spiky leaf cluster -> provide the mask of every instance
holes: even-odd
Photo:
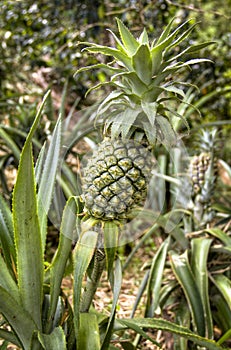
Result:
[[[109,70],[111,74],[111,78],[109,82],[99,84],[91,88],[89,91],[93,90],[105,84],[111,84],[114,89],[100,105],[98,111],[98,116],[104,118],[105,122],[105,131],[110,130],[111,135],[116,138],[119,134],[123,139],[134,137],[138,129],[138,138],[141,137],[140,130],[142,130],[143,137],[153,146],[157,140],[163,143],[171,144],[175,142],[176,135],[172,127],[170,115],[183,119],[183,117],[170,107],[169,100],[181,101],[185,96],[182,86],[188,85],[173,79],[167,79],[181,69],[201,62],[208,61],[207,59],[195,59],[187,60],[188,54],[193,54],[212,43],[208,42],[200,44],[190,45],[185,49],[176,55],[173,48],[177,46],[188,37],[195,27],[197,23],[190,25],[188,20],[173,30],[172,29],[174,18],[168,25],[159,37],[152,42],[150,42],[145,28],[137,40],[122,22],[117,18],[117,22],[119,33],[119,37],[110,31],[116,43],[116,47],[110,47],[89,43],[84,43],[87,47],[84,49],[95,54],[99,53],[104,55],[113,57],[114,61],[108,64],[98,64],[79,69],[77,73],[86,70],[96,68]]]

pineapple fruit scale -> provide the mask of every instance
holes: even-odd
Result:
[[[110,81],[99,84],[90,89],[89,92],[105,84],[112,85],[112,90],[99,106],[97,112],[97,117],[104,123],[104,140],[100,143],[83,171],[83,190],[82,197],[87,215],[94,218],[104,220],[118,220],[127,219],[133,208],[140,207],[144,203],[147,193],[147,189],[153,164],[152,151],[157,143],[163,143],[167,148],[175,144],[178,136],[173,123],[174,118],[180,118],[188,128],[187,120],[177,112],[177,108],[172,108],[172,102],[181,104],[185,97],[184,89],[188,84],[174,80],[175,73],[183,68],[209,60],[205,59],[187,59],[188,55],[196,52],[211,44],[211,42],[188,45],[186,49],[179,51],[174,50],[183,41],[187,38],[195,27],[196,23],[190,25],[190,21],[185,22],[173,30],[173,18],[158,39],[150,43],[146,30],[144,29],[139,38],[135,38],[123,23],[117,18],[119,37],[110,31],[117,47],[110,47],[84,42],[85,50],[94,53],[113,57],[113,61],[107,64],[101,63],[79,69],[77,74],[85,70],[94,69],[103,69],[109,72]]]

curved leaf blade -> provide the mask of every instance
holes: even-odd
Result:
[[[174,273],[180,284],[184,292],[186,298],[188,302],[189,307],[191,311],[194,328],[199,335],[204,336],[205,334],[205,323],[204,314],[200,311],[203,310],[203,305],[199,290],[196,284],[196,282],[189,264],[188,259],[186,253],[185,253],[180,256],[172,251],[170,256],[172,268]]]
[[[152,61],[149,47],[147,44],[144,44],[140,45],[135,53],[132,57],[132,65],[138,76],[141,80],[141,81],[147,85],[151,84],[152,76]]]
[[[96,315],[92,313],[81,313],[80,316],[80,326],[78,340],[78,345],[79,349],[83,350],[88,349],[100,350],[100,337],[98,324]]]
[[[6,264],[1,254],[0,255],[0,272],[1,270],[0,277],[0,286],[7,290],[19,303],[20,301],[20,296],[18,287],[9,270],[8,269]]]
[[[212,241],[211,239],[200,238],[192,239],[192,260],[191,265],[195,280],[201,296],[204,314],[205,318],[206,330],[206,337],[213,338],[213,324],[212,315],[209,298],[209,289],[207,265],[207,260],[209,251]]]
[[[0,244],[6,263],[9,270],[13,271],[12,260],[16,265],[16,254],[14,242],[14,236],[13,227],[12,214],[9,208],[5,202],[2,196],[0,194]]]
[[[41,311],[43,291],[42,292],[43,276],[43,258],[41,237],[37,209],[37,202],[35,178],[33,162],[32,149],[31,140],[40,116],[38,115],[33,125],[23,148],[21,155],[17,179],[13,193],[13,219],[15,238],[15,244],[17,255],[17,269],[19,290],[24,307],[32,316],[39,329],[41,329]]]
[[[152,125],[150,126],[154,126],[156,118],[158,106],[159,105],[155,102],[151,102],[141,101],[141,105],[144,112],[147,117],[149,122]]]
[[[133,70],[130,58],[127,55],[115,48],[113,48],[105,46],[98,45],[94,45],[86,48],[84,49],[86,50],[93,53],[100,53],[107,56],[111,56],[115,58],[123,64],[128,70]]]
[[[156,310],[159,304],[159,299],[160,291],[162,280],[163,273],[166,260],[167,252],[169,246],[170,236],[162,243],[162,244],[158,250],[153,260],[152,265],[150,270],[150,274],[148,284],[148,296],[145,314],[146,317],[153,317]]]
[[[226,234],[225,232],[218,228],[214,228],[216,227],[209,229],[204,230],[213,236],[217,238],[225,244],[226,246],[231,248],[231,237]]]
[[[72,248],[72,243],[75,237],[74,236],[76,229],[76,223],[77,219],[76,215],[77,211],[77,207],[76,198],[70,197],[66,204],[64,209],[60,231],[60,236],[58,248],[56,252],[55,256],[52,262],[50,270],[50,293],[51,297],[49,313],[49,318],[50,322],[52,322],[57,306],[60,293],[60,289],[65,270],[66,264]]]
[[[19,347],[21,346],[21,345],[18,338],[17,337],[14,333],[0,328],[0,339],[5,341],[2,343],[1,348],[1,350],[7,350],[7,347],[9,341],[12,344],[14,344]],[[6,346],[3,346],[4,345]]]
[[[121,39],[123,43],[125,48],[126,48],[129,55],[132,56],[136,51],[139,46],[139,44],[137,41],[128,29],[123,23],[120,19],[116,18],[119,31]]]
[[[116,312],[116,308],[119,297],[120,292],[122,283],[122,272],[121,263],[119,259],[117,259],[115,263],[115,267],[113,279],[111,274],[111,282],[110,280],[113,290],[113,298],[111,311],[107,326],[106,333],[103,340],[101,348],[101,350],[107,350],[109,346],[111,338],[113,331],[115,316]]]
[[[221,293],[226,301],[231,311],[231,280],[227,277],[224,275],[220,274],[212,277],[212,279],[214,283]]]
[[[2,127],[0,124],[0,138],[3,139],[6,144],[11,150],[16,160],[19,161],[20,157],[20,151],[17,145],[14,141],[7,133]]]
[[[30,346],[33,333],[37,328],[33,320],[30,315],[17,300],[14,299],[10,292],[0,286],[0,311],[4,316],[17,335],[22,345],[25,350],[30,350]]]
[[[44,349],[55,350],[59,349],[66,350],[66,341],[64,332],[62,328],[60,327],[58,327],[54,329],[52,333],[48,334],[44,334],[40,332],[38,332],[38,338],[40,342]]]
[[[80,325],[81,295],[83,279],[91,260],[94,253],[97,242],[98,236],[97,232],[88,230],[81,234],[80,238],[75,248],[73,256],[74,272],[73,270],[74,286],[73,300],[74,306],[74,325],[75,329],[76,339],[78,339],[79,329]],[[78,343],[77,344],[77,349],[80,349]]]
[[[135,326],[142,328],[148,328],[157,329],[169,332],[185,338],[197,344],[204,347],[209,350],[223,350],[224,348],[220,346],[217,342],[198,335],[196,334],[186,327],[180,326],[176,324],[163,319],[151,318],[135,318],[130,320],[124,319],[117,320],[117,325],[119,324],[124,328],[131,328]]]
[[[56,124],[52,137],[51,141],[48,148],[46,156],[43,159],[44,163],[42,167],[40,163],[40,169],[42,169],[41,176],[39,176],[39,180],[38,187],[39,185],[38,196],[38,212],[41,231],[42,245],[44,250],[45,245],[47,230],[47,216],[51,203],[53,195],[56,178],[58,167],[60,160],[61,139],[62,125],[62,118],[60,117]],[[41,151],[44,152],[44,149]]]
[[[112,222],[106,222],[104,226],[104,246],[106,257],[106,269],[107,267],[108,278],[110,278],[111,273],[113,269],[113,265],[114,263],[117,250],[118,243],[119,231],[118,225]]]

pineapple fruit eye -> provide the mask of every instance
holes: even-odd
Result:
[[[132,168],[132,163],[130,159],[128,158],[123,158],[125,159],[121,159],[118,163],[119,167],[123,169],[124,171],[128,171],[126,170]]]
[[[136,182],[136,180],[138,180],[140,176],[140,171],[138,169],[134,168],[133,168],[129,170],[127,174],[128,178],[132,180],[130,181]]]
[[[110,166],[109,171],[110,175],[115,179],[117,179],[122,176],[123,176],[123,171],[116,165],[111,167]]]

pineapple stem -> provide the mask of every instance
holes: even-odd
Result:
[[[81,305],[80,312],[89,312],[90,307],[99,283],[100,279],[100,278],[105,267],[105,254],[104,249],[101,249],[97,248],[94,255],[94,263],[92,273],[90,277],[88,277],[87,283],[85,289],[83,293]]]

